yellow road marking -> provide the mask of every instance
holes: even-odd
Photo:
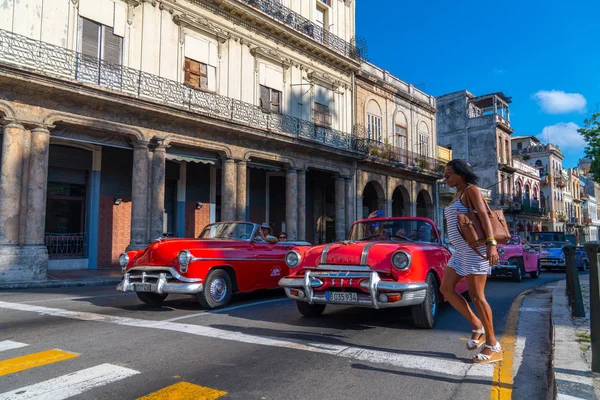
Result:
[[[187,399],[204,400],[213,400],[222,397],[228,393],[222,391],[185,382],[180,382],[164,388],[160,390],[140,398],[137,400],[183,400]]]
[[[508,400],[512,399],[513,381],[513,368],[514,352],[519,314],[520,306],[523,299],[531,290],[531,289],[522,293],[514,300],[510,310],[502,337],[500,342],[503,350],[503,359],[500,363],[495,363],[492,387],[490,394],[490,400]]]
[[[80,354],[53,349],[55,350],[49,350],[1,361],[0,362],[0,376],[2,376],[45,365],[77,357]]]

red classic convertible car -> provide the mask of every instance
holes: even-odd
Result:
[[[450,251],[441,244],[439,234],[433,222],[428,218],[395,217],[391,218],[370,218],[355,222],[346,241],[311,247],[295,248],[286,255],[286,262],[290,269],[290,274],[279,281],[289,298],[296,300],[299,311],[305,316],[317,316],[322,314],[327,304],[350,305],[379,308],[410,306],[414,324],[421,328],[432,328],[436,321],[438,304],[442,298],[439,292],[439,286],[444,274],[444,269],[451,255]],[[456,290],[461,293],[467,290],[466,279],[461,279]]]
[[[278,242],[275,237],[268,236],[264,239],[260,232],[260,225],[248,222],[222,222],[206,226],[197,239],[161,239],[152,243],[144,250],[130,251],[121,255],[119,260],[123,273],[123,279],[116,289],[125,292],[131,291],[136,292],[140,300],[149,304],[161,304],[170,293],[185,294],[196,296],[200,304],[207,309],[222,307],[229,302],[234,292],[247,292],[259,289],[277,288],[279,279],[288,274],[288,268],[284,260],[286,253],[293,247],[301,248],[310,243],[296,242]]]

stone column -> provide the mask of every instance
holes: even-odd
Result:
[[[221,205],[221,221],[230,221],[235,220],[236,214],[236,171],[235,160],[231,159],[227,159],[223,161],[222,176]]]
[[[410,205],[410,216],[415,217],[417,214],[417,203],[415,202],[411,202]]]
[[[297,231],[298,215],[298,186],[297,171],[293,169],[288,169],[286,177],[286,232],[288,236],[288,240],[296,240],[298,237]]]
[[[346,220],[345,222],[346,211],[345,180],[343,177],[336,177],[335,180],[335,235],[336,241],[340,241],[345,239],[345,232]]]
[[[237,202],[237,220],[242,221],[246,221],[247,205],[247,162],[242,160],[237,163],[237,192],[236,196]]]
[[[149,157],[148,141],[134,141],[132,181],[132,189],[131,232],[129,249],[142,249],[147,245],[148,239],[146,233],[147,229],[148,203],[148,185],[149,167],[148,163]]]
[[[0,176],[0,244],[5,245],[15,245],[19,244],[20,216],[20,203],[22,187],[23,157],[24,139],[26,136],[26,129],[20,124],[14,123],[10,123],[4,127],[2,154]]]
[[[359,220],[364,218],[363,213],[363,196],[364,186],[361,179],[362,175],[360,171],[356,171],[357,178],[356,195],[355,193],[356,205],[356,217],[355,215],[356,220]]]
[[[150,240],[154,240],[163,236],[165,230],[164,227],[164,207],[165,185],[165,174],[166,152],[166,147],[164,143],[164,139],[157,139],[158,145],[155,147],[152,159],[152,176],[151,199],[150,209],[151,211]]]
[[[297,240],[306,240],[306,170],[299,170],[298,173],[298,229],[297,227],[298,235]]]
[[[29,177],[27,203],[27,218],[25,242],[28,245],[32,245],[45,246],[44,238],[45,226],[47,183],[50,131],[45,127],[39,127],[31,130],[31,140],[29,166]]]
[[[349,233],[351,226],[355,220],[356,216],[355,217],[354,201],[355,197],[354,193],[353,180],[351,177],[346,177],[345,180],[346,205],[346,222],[345,231],[346,235]]]

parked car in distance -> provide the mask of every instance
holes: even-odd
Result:
[[[557,242],[544,242],[540,243],[540,261],[542,269],[550,270],[554,268],[561,269],[566,269],[566,263],[565,256],[562,248],[570,243],[562,240]]]
[[[492,276],[511,276],[515,282],[521,282],[527,273],[533,278],[538,278],[541,271],[539,252],[536,250],[518,235],[513,235],[507,243],[498,245],[499,263],[492,267]]]
[[[443,300],[439,290],[445,267],[451,255],[450,251],[442,245],[437,228],[429,218],[403,217],[360,219],[352,225],[348,240],[311,247],[295,248],[286,255],[286,262],[291,272],[279,282],[288,297],[296,301],[299,312],[306,317],[316,317],[323,313],[327,305],[349,305],[373,308],[410,307],[414,324],[421,328],[433,328],[436,322],[439,303]],[[467,290],[467,282],[462,278],[457,287],[459,294]]]
[[[558,231],[551,232],[530,232],[528,235],[528,243],[537,250],[539,250],[541,243],[546,242],[563,242],[567,240],[564,232]]]
[[[292,247],[300,249],[311,243],[305,242],[278,242],[274,236],[263,238],[260,234],[260,225],[249,222],[220,222],[206,226],[197,239],[161,239],[152,243],[144,250],[130,251],[119,256],[124,279],[116,289],[125,292],[134,291],[143,303],[161,304],[170,293],[187,294],[194,296],[204,308],[210,309],[225,306],[231,300],[232,293],[277,288],[279,279],[288,274],[288,268],[285,262],[285,256]]]
[[[577,269],[582,271],[589,270],[589,259],[586,252],[585,251],[583,246],[578,246],[577,245],[575,254],[576,256],[576,263]]]

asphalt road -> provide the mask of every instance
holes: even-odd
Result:
[[[201,386],[204,398],[243,399],[453,399],[458,398],[489,399],[493,366],[473,365],[463,339],[469,336],[470,327],[448,304],[441,307],[437,325],[432,331],[413,328],[408,310],[373,310],[342,306],[328,307],[321,317],[314,319],[302,318],[294,303],[285,298],[282,291],[266,291],[235,297],[229,307],[215,312],[205,312],[191,297],[170,296],[161,308],[143,305],[133,293],[117,293],[112,286],[0,292],[0,398],[39,398],[42,391],[53,388],[49,398],[132,399],[151,394],[178,383],[178,390],[195,390],[182,386],[181,381]],[[501,333],[513,300],[523,291],[564,277],[564,273],[543,272],[539,279],[526,279],[520,283],[498,278],[490,280],[486,292],[493,311],[497,330]],[[186,398],[199,398],[198,394],[184,391]],[[56,348],[62,352],[45,352]]]

